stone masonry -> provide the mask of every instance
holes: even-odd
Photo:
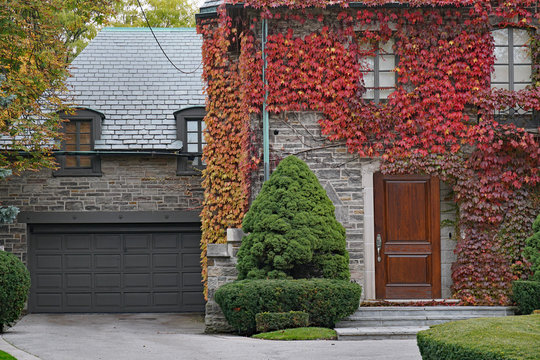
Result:
[[[228,324],[219,306],[214,300],[214,295],[217,289],[225,284],[236,280],[238,273],[236,269],[237,255],[244,234],[241,229],[227,229],[227,244],[209,244],[207,249],[208,267],[208,300],[206,305],[205,330],[208,333],[222,333],[231,332],[234,330]]]
[[[200,176],[176,176],[177,161],[174,157],[109,156],[102,158],[102,177],[54,177],[51,170],[44,170],[34,173],[25,173],[20,176],[13,176],[0,182],[0,204],[16,205],[21,211],[42,212],[60,212],[77,211],[100,212],[125,211],[176,211],[199,210],[202,204],[203,194]],[[25,222],[0,226],[0,246],[4,246],[5,250],[16,254],[26,262],[27,243],[26,226]]]

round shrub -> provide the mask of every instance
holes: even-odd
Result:
[[[264,186],[243,219],[243,231],[249,234],[243,240],[238,255],[238,263],[239,279],[259,279],[270,278],[275,279],[296,278],[330,278],[346,280],[350,278],[348,253],[346,249],[345,228],[336,220],[334,206],[315,176],[304,162],[293,156],[283,159]]]
[[[28,293],[30,286],[30,277],[29,272],[25,265],[14,255],[8,252],[0,251],[0,332],[2,332],[6,326],[11,326],[20,316],[28,297]]]
[[[256,331],[256,314],[264,312],[278,312],[303,311],[309,314],[310,325],[331,328],[340,320],[356,311],[360,302],[361,288],[358,284],[343,280],[321,279],[302,279],[298,280],[243,280],[223,285],[216,291],[214,299],[220,306],[229,324],[240,334],[251,335]]]

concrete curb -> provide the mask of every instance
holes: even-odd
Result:
[[[39,360],[41,359],[20,349],[12,345],[8,342],[1,336],[0,337],[0,350],[6,352],[14,357],[18,360]]]

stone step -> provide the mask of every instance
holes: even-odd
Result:
[[[430,328],[426,326],[396,326],[392,327],[370,327],[348,328],[335,328],[339,341],[356,340],[375,340],[398,339],[415,339],[418,332]]]
[[[382,327],[405,326],[428,326],[440,324],[445,322],[470,319],[471,318],[476,318],[479,316],[471,315],[461,315],[457,316],[437,316],[432,318],[430,317],[420,316],[394,317],[382,318],[372,317],[374,318],[364,317],[356,319],[354,317],[340,322],[336,325],[343,328],[366,327],[375,327],[377,326]],[[488,317],[487,315],[482,317]]]
[[[437,306],[414,307],[410,306],[393,306],[389,307],[361,307],[352,315],[335,325],[339,340],[387,339],[410,339],[415,338],[417,332],[426,329],[430,326],[447,322],[482,317],[500,317],[514,314],[514,309],[510,307]]]
[[[513,315],[513,308],[507,307],[492,307],[484,306],[480,307],[468,306],[447,306],[405,307],[395,306],[393,307],[361,307],[353,314],[349,318],[356,320],[362,318],[371,318],[375,317],[384,318],[389,318],[398,317],[400,318],[412,316],[413,317],[422,316],[428,319],[432,319],[441,316],[467,316],[471,315],[477,317],[502,316]]]

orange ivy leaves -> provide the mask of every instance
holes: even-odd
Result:
[[[201,260],[205,285],[207,279],[207,244],[226,242],[226,228],[231,227],[240,227],[246,209],[249,196],[249,186],[248,175],[251,164],[248,158],[249,117],[240,97],[242,83],[238,70],[238,65],[228,52],[232,31],[231,19],[224,15],[218,21],[210,21],[199,25],[198,30],[204,37],[203,52],[204,71],[203,76],[207,83],[206,91],[210,100],[207,105],[207,114],[204,120],[206,125],[205,139],[207,143],[204,149],[203,158],[206,163],[206,168],[203,172],[205,193],[201,218],[202,223]],[[207,287],[205,286],[205,296],[207,296]]]

